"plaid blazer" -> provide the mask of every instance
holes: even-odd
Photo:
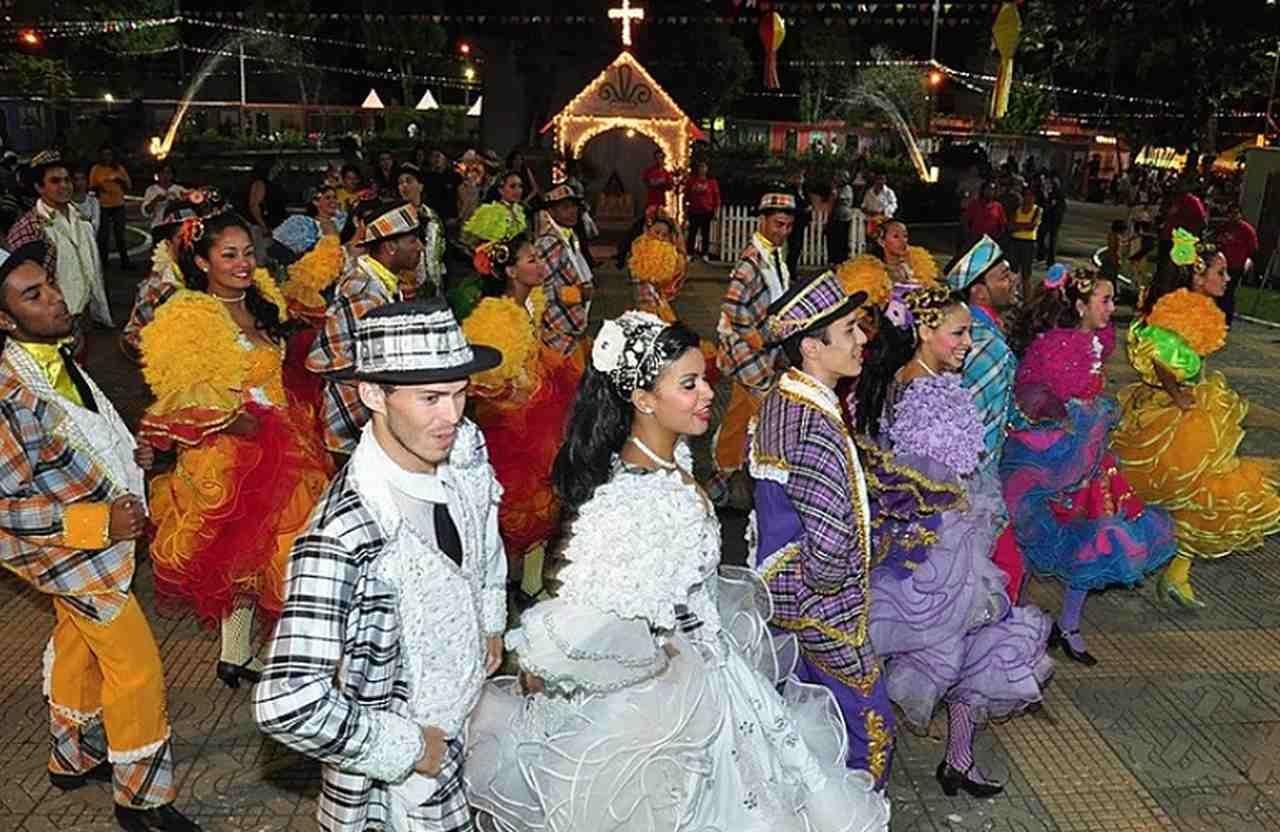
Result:
[[[589,320],[589,301],[583,295],[593,289],[593,277],[589,270],[584,272],[578,258],[554,224],[549,222],[549,230],[535,240],[535,249],[549,267],[549,275],[544,285],[548,302],[543,315],[542,336],[544,344],[564,355],[570,355],[587,332]]]
[[[764,254],[752,241],[742,253],[731,275],[721,306],[721,313],[717,327],[718,347],[718,365],[721,371],[732,376],[735,381],[760,396],[767,393],[786,364],[781,348],[767,345],[763,327],[771,301],[763,270],[768,267]]]
[[[355,359],[355,336],[358,320],[370,311],[401,299],[399,291],[391,293],[381,281],[362,265],[363,257],[355,259],[352,269],[338,282],[334,298],[327,311],[324,325],[314,341],[306,359],[306,369],[319,374],[345,369],[351,366]],[[369,419],[369,413],[359,398],[357,386],[327,380],[323,382],[322,403],[325,446],[331,451],[348,454],[353,452],[360,438],[361,430]]]
[[[387,782],[398,782],[411,770],[421,751],[421,728],[406,716],[411,693],[400,639],[401,603],[436,603],[431,599],[401,599],[394,585],[379,577],[378,560],[397,532],[400,514],[377,460],[364,443],[376,441],[366,433],[350,461],[325,492],[290,556],[285,604],[270,647],[265,672],[254,692],[255,718],[264,734],[323,763],[323,782],[317,810],[318,827],[325,832],[357,832],[386,827],[392,806]],[[463,421],[449,461],[467,510],[457,520],[464,551],[462,567],[480,593],[482,632],[493,634],[505,630],[506,559],[497,527],[497,486],[478,427]],[[461,742],[454,741],[434,800],[445,804],[425,808],[431,822],[414,820],[407,832],[432,832],[470,828],[470,816],[460,784]],[[456,696],[456,679],[440,679],[440,697]],[[459,599],[459,615],[471,607]]]
[[[986,452],[982,460],[982,470],[994,472],[998,467],[1010,417],[1014,409],[1013,391],[1018,359],[1010,349],[1000,325],[981,307],[972,304],[972,347],[965,360],[962,373],[962,383],[971,393],[976,403],[983,426],[983,435]]]
[[[796,634],[804,655],[828,674],[865,693],[879,676],[879,663],[867,633],[871,550],[870,510],[865,479],[854,442],[845,426],[835,392],[794,368],[786,372],[765,401],[752,426],[749,454],[750,473],[756,481],[757,550],[755,565],[775,601],[772,625]]]
[[[82,450],[73,439],[74,425],[36,364],[15,343],[6,343],[0,361],[0,563],[43,593],[62,597],[75,611],[93,621],[110,622],[126,604],[134,571],[134,546],[130,541],[99,549],[78,549],[67,542],[64,520],[69,506],[88,503],[106,504],[127,492],[114,482],[88,449]],[[85,378],[100,412],[124,428],[106,396],[85,373]]]

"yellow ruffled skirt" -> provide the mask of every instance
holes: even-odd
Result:
[[[319,439],[318,429],[310,409],[296,405],[285,408],[253,408],[262,426],[253,438],[218,434],[195,446],[180,450],[176,470],[156,477],[151,484],[151,513],[157,528],[150,548],[158,592],[164,601],[178,601],[209,623],[215,623],[241,603],[240,599],[253,599],[265,622],[274,620],[283,606],[285,576],[293,541],[304,528],[332,473],[332,464]]]
[[[1231,553],[1260,547],[1266,536],[1280,530],[1280,501],[1273,467],[1259,460],[1238,457],[1237,452],[1244,435],[1242,424],[1249,404],[1228,386],[1223,374],[1211,371],[1192,389],[1197,406],[1184,413],[1163,389],[1136,382],[1119,393],[1123,416],[1112,436],[1112,448],[1130,484],[1145,501],[1167,508],[1175,522],[1181,556],[1215,558]]]

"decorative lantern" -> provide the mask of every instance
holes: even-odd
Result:
[[[1003,118],[1007,111],[1013,77],[1014,57],[1020,39],[1021,23],[1016,2],[1005,2],[997,15],[993,29],[993,39],[994,45],[1000,56],[1000,64],[989,108],[990,117],[996,120]]]
[[[759,26],[760,39],[764,48],[764,84],[767,89],[774,90],[780,87],[777,65],[777,53],[781,46],[785,37],[786,29],[784,19],[776,12],[770,12],[761,16]]]

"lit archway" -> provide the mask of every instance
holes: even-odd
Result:
[[[666,169],[674,172],[687,170],[694,140],[705,136],[630,52],[623,52],[542,129],[544,133],[554,128],[556,148],[567,157],[577,157],[593,137],[615,129],[632,130],[652,140],[664,152]],[[679,195],[673,191],[668,196],[666,210],[679,221],[684,210]]]

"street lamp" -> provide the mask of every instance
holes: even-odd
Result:
[[[113,94],[109,93],[104,94],[103,99],[107,104],[113,104],[115,101]]]
[[[476,75],[475,71],[473,67],[467,67],[464,71],[464,76],[468,82],[474,81]]]
[[[21,30],[18,34],[18,40],[21,45],[30,48],[38,48],[42,46],[43,40],[40,34],[34,29],[29,28]]]

